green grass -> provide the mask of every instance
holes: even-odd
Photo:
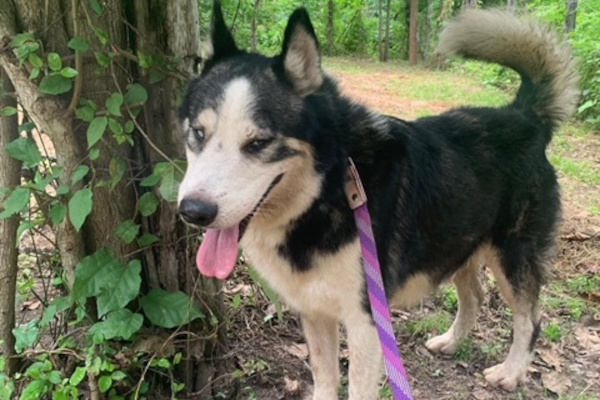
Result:
[[[549,157],[550,161],[555,168],[562,173],[583,183],[594,185],[600,185],[600,168],[591,164],[590,162],[576,160],[559,154],[551,154]]]
[[[405,330],[410,334],[414,336],[429,335],[438,335],[443,333],[448,330],[451,325],[452,321],[450,314],[442,311],[443,312],[437,312],[433,314],[426,315],[416,320],[409,321],[403,324]]]

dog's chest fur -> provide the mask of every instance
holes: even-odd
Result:
[[[253,265],[260,274],[283,298],[286,303],[299,312],[306,314],[311,314],[315,313],[337,318],[361,304],[364,284],[359,243],[358,238],[346,244],[335,251],[325,254],[317,253],[312,255],[312,267],[305,271],[294,269],[289,259],[285,258],[278,249],[285,237],[284,229],[264,230],[248,229],[242,241],[242,247]]]

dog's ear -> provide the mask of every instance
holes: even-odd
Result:
[[[219,0],[215,0],[213,4],[212,29],[211,35],[212,45],[212,54],[211,58],[213,61],[222,58],[232,55],[240,51],[239,50],[236,45],[233,37],[225,23],[222,11],[221,3]]]
[[[321,68],[321,60],[319,44],[307,11],[303,8],[299,8],[294,11],[290,17],[285,31],[282,52],[281,54],[285,76],[291,82],[298,93],[302,96],[306,96],[317,90],[321,85],[323,81],[323,72]]]

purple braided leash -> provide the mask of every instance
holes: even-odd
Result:
[[[383,281],[370,217],[367,206],[367,199],[358,174],[353,162],[349,158],[349,165],[345,188],[350,206],[353,210],[360,241],[371,310],[376,326],[384,358],[385,367],[390,384],[396,400],[413,400],[407,374],[403,364],[395,337]]]

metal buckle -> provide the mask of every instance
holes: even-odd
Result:
[[[351,209],[354,210],[361,206],[367,202],[367,197],[365,192],[357,170],[351,158],[348,158],[348,166],[345,178],[344,188],[348,203]]]

